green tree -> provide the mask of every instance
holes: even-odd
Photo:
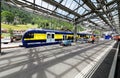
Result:
[[[3,22],[8,23],[8,24],[13,22],[14,20],[14,16],[11,12],[7,11],[3,11],[1,12],[2,20]]]
[[[78,32],[86,30],[81,26],[79,24],[77,28],[78,30]]]
[[[8,31],[10,34],[11,39],[13,36],[13,29],[10,28]]]
[[[58,19],[54,18],[44,15],[39,15],[36,13],[27,12],[27,11],[21,8],[18,8],[14,6],[7,4],[3,2],[2,1],[1,5],[2,3],[1,8],[2,13],[1,11],[2,15],[2,21],[7,23],[11,22],[16,25],[17,24],[26,24],[31,23],[32,25],[37,24],[38,26],[38,28],[43,28],[56,29],[60,29],[64,27],[66,27],[68,29],[73,30],[73,24],[69,22],[63,21],[62,19]],[[5,16],[9,13],[5,14],[7,13],[3,13],[6,11],[12,13],[11,17],[12,16],[14,16],[14,19],[7,21],[6,22],[7,17]]]
[[[100,31],[99,30],[95,30],[94,33],[96,34],[100,34]]]

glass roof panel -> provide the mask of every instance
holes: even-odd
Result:
[[[116,2],[115,4],[113,4],[109,6],[110,8],[117,7],[117,6]]]
[[[81,7],[78,12],[78,13],[82,15],[85,10],[85,9]]]
[[[117,15],[113,17],[115,21],[116,24],[119,24],[119,20],[118,15]]]
[[[78,4],[74,5],[73,11],[74,9],[74,11],[78,9],[79,9],[80,5]]]
[[[62,0],[55,0],[56,2],[60,2]]]
[[[72,7],[71,8],[76,4],[72,1],[74,0],[68,0],[70,1],[65,1],[65,4],[63,0],[64,5],[63,3],[63,5],[69,8],[71,5]]]
[[[41,5],[42,1],[40,0],[36,0],[35,2],[36,3],[34,4]]]
[[[87,10],[92,10],[85,4],[82,6]]]
[[[97,3],[97,1],[95,0],[90,0],[94,3]]]
[[[17,0],[23,2],[25,1],[22,0]],[[30,0],[26,0],[28,1]]]
[[[74,0],[75,2],[81,4],[82,6],[83,2],[82,0],[81,0]]]
[[[64,10],[62,10],[58,8],[57,8],[56,12],[60,13]]]
[[[78,4],[77,3],[73,1],[72,3],[68,8],[72,9],[73,11],[76,7],[77,9]]]
[[[62,14],[63,15],[67,15],[69,13],[67,12],[66,12],[58,8],[57,8],[56,12]]]
[[[92,3],[97,7],[98,7],[98,4],[96,0],[91,0]]]
[[[55,6],[49,4],[48,7],[48,9],[53,10],[55,9]]]
[[[99,19],[95,18],[93,19],[90,20],[97,22],[95,21],[101,21]]]
[[[74,18],[75,16],[71,14],[67,17],[69,17]]]
[[[96,6],[94,7],[98,7],[98,3],[92,3]]]
[[[113,16],[118,14],[118,11],[116,10],[112,12],[111,12]]]
[[[62,11],[61,14],[66,15],[69,13],[65,11]]]
[[[107,2],[110,2],[114,0],[112,0],[107,0]]]
[[[63,5],[67,5],[66,4],[68,0],[63,0],[61,4]],[[71,0],[70,1],[71,3]]]
[[[45,8],[48,8],[48,3],[47,3],[43,1],[42,2],[41,6]]]
[[[28,0],[26,1],[32,2],[35,0]],[[23,0],[23,1],[24,1],[25,0]]]
[[[104,14],[103,16],[106,18],[108,17]]]

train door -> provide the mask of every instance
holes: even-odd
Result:
[[[54,37],[55,33],[47,32],[47,43],[54,42],[55,42],[55,41]]]
[[[63,35],[63,40],[67,40],[67,36],[65,35]]]

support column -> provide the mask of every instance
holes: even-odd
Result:
[[[0,17],[1,15],[1,5],[0,7]],[[1,29],[1,24],[0,25],[0,31]],[[0,1],[0,6],[1,4],[1,0]],[[1,31],[0,34],[1,35],[2,35]],[[1,50],[0,53],[1,55]],[[0,42],[1,43],[1,39]],[[0,45],[1,48],[1,44]],[[1,19],[0,21],[1,22]]]
[[[103,30],[101,28],[100,32],[100,36],[102,39],[103,35]]]
[[[116,0],[118,6],[118,10],[119,22],[119,27],[118,32],[120,35],[120,0]]]
[[[77,35],[77,25],[74,24],[74,42],[78,41],[77,40],[77,37],[76,39]]]

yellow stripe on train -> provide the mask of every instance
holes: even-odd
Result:
[[[42,39],[46,40],[47,39],[46,34],[42,34],[34,33],[34,37],[35,41],[37,39],[44,40]]]
[[[34,37],[32,38],[26,38],[23,40],[46,40],[47,38],[46,39],[46,34],[42,34],[34,33]]]
[[[57,39],[63,39],[63,35],[61,34],[55,34],[54,38]]]
[[[26,40],[47,40],[45,39],[40,39],[28,38],[23,39]]]

